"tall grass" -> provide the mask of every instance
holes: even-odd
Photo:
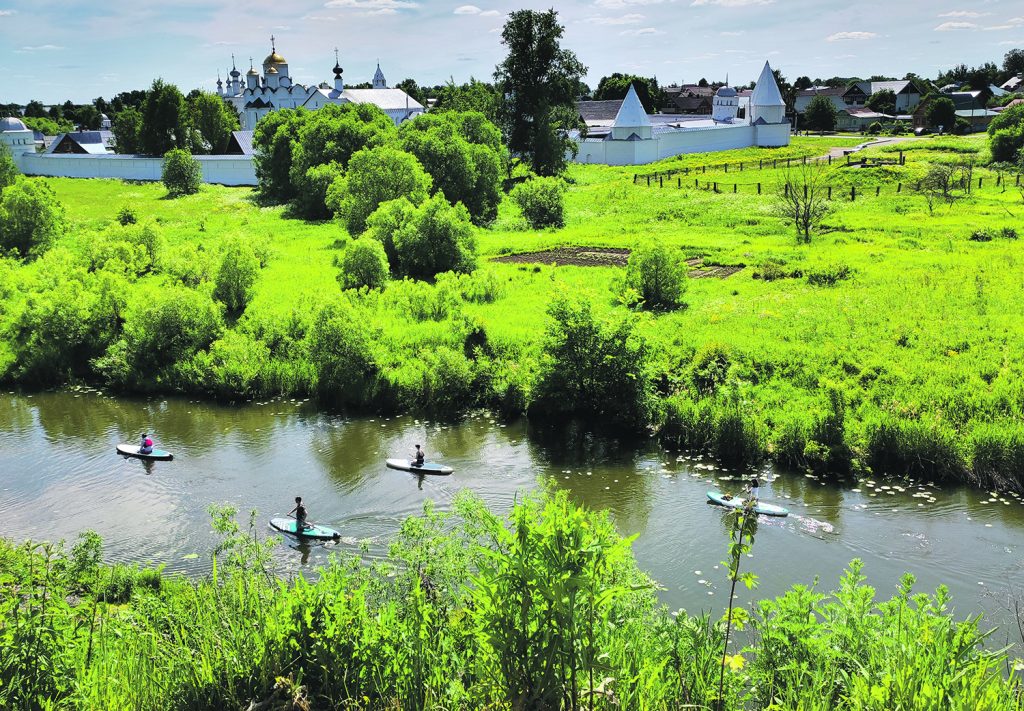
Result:
[[[783,597],[732,610],[719,621],[667,610],[656,602],[656,584],[638,569],[627,541],[618,536],[607,516],[572,505],[565,494],[543,491],[519,501],[505,519],[489,512],[480,501],[463,493],[451,515],[440,515],[428,504],[422,516],[405,520],[387,559],[367,564],[354,555],[337,556],[312,579],[278,580],[268,573],[268,546],[234,521],[231,509],[214,510],[214,527],[222,535],[210,576],[197,580],[96,563],[97,539],[87,539],[70,554],[55,546],[0,542],[0,707],[14,709],[223,709],[227,708],[490,709],[841,709],[1022,708],[1021,677],[1003,650],[986,650],[976,619],[954,620],[944,588],[932,595],[915,593],[908,575],[893,598],[879,602],[855,560],[833,595],[797,585]],[[729,624],[744,623],[747,641],[722,661]],[[122,579],[115,603],[104,580]],[[750,531],[737,540],[733,558],[742,557]]]

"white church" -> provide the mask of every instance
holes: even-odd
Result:
[[[305,108],[313,111],[329,104],[373,104],[385,112],[397,125],[424,112],[424,107],[400,88],[388,88],[384,75],[378,63],[371,89],[347,89],[342,78],[343,71],[336,56],[333,87],[325,82],[317,86],[293,83],[286,59],[276,52],[275,39],[271,36],[272,52],[264,59],[262,76],[251,64],[243,84],[240,71],[233,64],[225,83],[218,76],[217,93],[235,109],[239,116],[242,131],[252,131],[260,118],[275,110]]]
[[[712,116],[647,114],[632,85],[612,121],[587,120],[587,135],[574,134],[577,150],[574,160],[578,162],[614,165],[637,165],[650,163],[680,154],[710,152],[749,147],[778,147],[788,145],[790,140],[790,125],[785,117],[785,105],[770,65],[766,62],[750,98],[741,97],[734,88],[727,86],[720,87],[713,100]]]

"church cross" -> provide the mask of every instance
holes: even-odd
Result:
[[[272,53],[276,52],[275,39],[274,35],[271,35],[272,47]]]

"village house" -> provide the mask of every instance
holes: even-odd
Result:
[[[870,96],[881,91],[888,90],[894,92],[896,99],[896,114],[911,114],[922,99],[921,91],[913,81],[909,80],[893,81],[857,82],[845,87],[812,87],[798,93],[794,105],[795,111],[799,114],[803,114],[815,96],[824,96],[831,100],[838,112],[865,107]]]

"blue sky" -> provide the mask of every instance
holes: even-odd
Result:
[[[390,84],[408,76],[427,84],[489,77],[503,54],[499,33],[506,13],[520,8],[547,9],[552,2],[470,0],[475,4],[429,0],[280,0],[153,2],[149,0],[0,0],[0,102],[87,100],[149,85],[157,75],[183,88],[214,88],[218,69],[223,73],[234,55],[243,73],[251,55],[258,65],[270,50],[270,34],[277,36],[277,50],[287,58],[294,80],[308,84],[330,79],[337,45],[347,82],[370,81],[378,58]],[[589,68],[589,83],[616,70],[656,76],[664,83],[729,78],[736,84],[754,80],[766,58],[787,77],[916,73],[928,76],[957,63],[1000,62],[1007,49],[1024,46],[1024,0],[607,0],[572,1],[555,4],[566,30],[564,42]]]

